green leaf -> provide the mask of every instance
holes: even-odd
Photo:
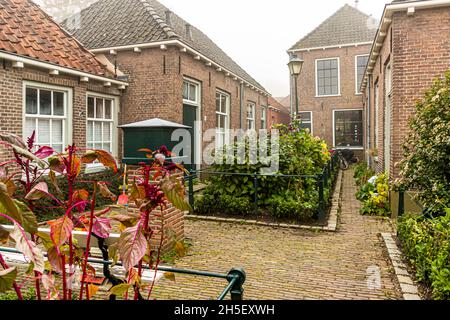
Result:
[[[16,205],[19,209],[21,213],[23,219],[22,224],[22,228],[23,226],[24,230],[33,235],[37,233],[38,231],[38,224],[37,219],[34,213],[30,211],[27,205],[17,200],[14,200],[14,201]]]
[[[131,285],[127,283],[122,283],[124,284],[120,284],[113,287],[109,290],[109,294],[112,295],[121,296],[128,291],[131,286]]]
[[[17,270],[14,266],[5,270],[1,270],[0,273],[0,293],[4,293],[12,289],[14,282],[17,276]]]
[[[0,242],[2,241],[6,241],[9,237],[9,231],[5,229],[5,228],[0,225]]]
[[[45,168],[46,164],[43,160],[38,157],[27,150],[23,148],[16,146],[13,145],[12,147],[17,154],[19,154],[32,161],[39,165],[41,168]]]
[[[171,272],[165,272],[164,275],[165,278],[171,281],[175,282],[175,274]]]
[[[13,200],[8,194],[6,185],[0,182],[0,213],[6,214],[7,215],[21,224],[23,220],[22,216],[19,211]]]
[[[182,211],[191,211],[192,209],[189,204],[186,200],[184,189],[182,185],[179,181],[177,177],[171,176],[173,177],[166,177],[162,183],[161,188],[165,195],[167,199],[171,202],[173,206]]]

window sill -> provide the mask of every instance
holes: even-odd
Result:
[[[100,164],[91,164],[87,165],[84,172],[85,174],[89,174],[98,173],[106,170],[107,169],[104,165],[99,163]]]
[[[364,147],[334,147],[334,149],[339,150],[364,150]]]
[[[339,95],[316,95],[315,98],[320,98],[335,97],[341,97],[341,94],[337,94]]]

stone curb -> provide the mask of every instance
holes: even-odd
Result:
[[[393,238],[392,234],[388,233],[380,233],[383,239],[388,252],[389,257],[394,268],[395,274],[401,289],[404,300],[422,300],[419,294],[418,289],[413,280],[401,258],[402,254],[396,243]]]
[[[342,185],[343,175],[342,171],[339,171],[337,179],[335,188],[332,199],[332,204],[328,221],[328,224],[325,226],[312,226],[291,224],[281,223],[273,223],[261,222],[254,220],[247,220],[232,218],[224,218],[209,216],[190,215],[186,215],[185,218],[191,220],[197,220],[219,222],[231,223],[247,225],[251,225],[269,227],[292,229],[300,229],[313,231],[317,231],[336,232],[338,223],[338,213],[340,209],[342,202]]]

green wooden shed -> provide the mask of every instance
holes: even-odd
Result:
[[[137,151],[140,149],[145,148],[156,150],[164,145],[171,151],[180,141],[172,141],[172,133],[178,129],[191,129],[191,127],[158,118],[152,119],[119,126],[123,131],[123,148],[124,154],[122,162],[131,165],[136,165],[142,162],[147,162],[150,160],[145,157],[145,153]],[[180,157],[176,158],[171,159],[182,161],[184,157]]]

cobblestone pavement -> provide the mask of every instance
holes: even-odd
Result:
[[[176,267],[224,273],[233,267],[241,267],[245,269],[247,276],[244,295],[244,299],[266,299],[270,300],[313,299],[402,299],[378,232],[392,232],[389,221],[374,217],[364,217],[359,214],[360,203],[354,197],[356,190],[352,170],[344,173],[343,190],[343,204],[337,233],[314,232],[201,221],[186,221],[186,236],[190,239],[192,246],[187,256],[177,261]],[[219,280],[195,276],[176,275],[176,282],[165,279],[161,280],[155,288],[153,297],[157,299],[216,299],[227,284],[225,280]],[[381,275],[377,283],[377,274]]]

